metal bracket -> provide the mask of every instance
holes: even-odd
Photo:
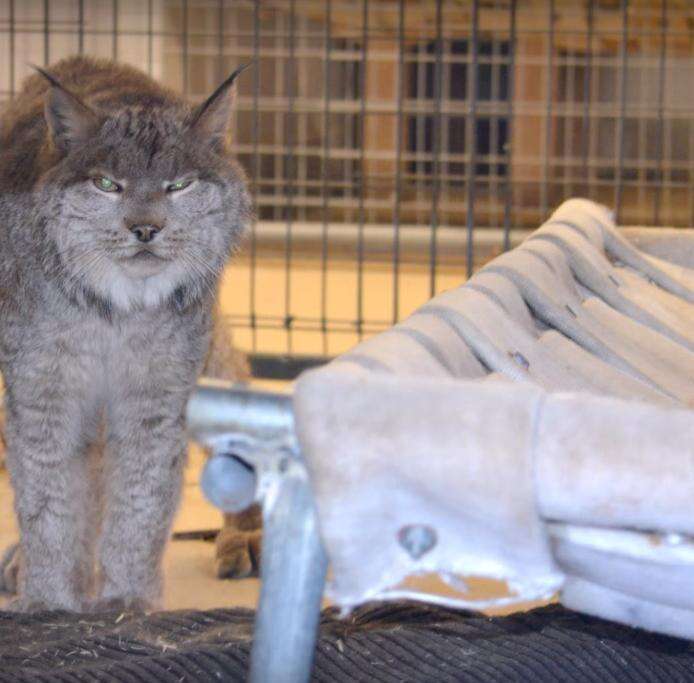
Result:
[[[261,592],[256,619],[250,677],[251,683],[299,683],[310,680],[327,567],[327,558],[319,536],[317,518],[308,475],[295,434],[291,397],[283,394],[254,391],[237,387],[203,386],[196,390],[189,403],[187,414],[189,432],[193,438],[212,450],[213,454],[205,466],[201,483],[205,495],[213,504],[225,511],[239,511],[255,501],[261,502],[264,522],[261,564]]]

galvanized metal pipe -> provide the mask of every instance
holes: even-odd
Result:
[[[278,481],[278,489],[270,507],[264,508],[261,574],[262,584],[256,619],[250,678],[251,683],[301,683],[310,679],[313,662],[327,567],[327,557],[319,536],[313,499],[307,476],[301,474],[301,468],[294,473],[289,473]]]
[[[260,445],[282,441],[294,443],[294,421],[291,396],[285,394],[247,389],[236,386],[222,387],[202,384],[196,389],[188,404],[187,411],[187,425],[191,438],[213,448],[220,438],[231,436],[240,436],[256,440]]]
[[[218,454],[211,457],[204,467],[200,482],[202,490],[207,500],[216,507],[227,513],[240,512],[246,509],[255,501],[258,481],[254,469],[243,461],[231,454],[227,455]]]

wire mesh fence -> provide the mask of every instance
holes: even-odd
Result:
[[[0,0],[0,101],[10,98],[34,63],[47,65],[71,54],[84,53],[132,63],[195,100],[202,99],[241,62],[256,62],[240,81],[232,130],[237,155],[249,174],[257,212],[247,243],[224,280],[221,303],[235,325],[237,344],[255,352],[335,354],[367,335],[389,326],[439,290],[457,284],[483,262],[514,244],[566,196],[586,196],[614,207],[621,224],[694,225],[694,8],[690,0],[127,0]]]

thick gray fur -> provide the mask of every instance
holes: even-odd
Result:
[[[207,352],[218,279],[249,218],[250,204],[243,174],[232,160],[226,134],[232,99],[230,87],[218,91],[210,103],[196,109],[134,68],[79,57],[65,60],[46,70],[55,83],[42,74],[32,76],[4,113],[0,129],[0,367],[5,383],[7,463],[15,493],[22,559],[15,610],[58,608],[77,611],[106,606],[122,608],[155,606],[161,594],[161,559],[180,494],[185,454],[184,409]],[[151,242],[143,245],[130,230],[135,224],[161,227]],[[122,193],[105,193],[92,182],[95,175],[109,176],[123,187]],[[196,181],[178,193],[166,192],[166,186],[182,178]]]

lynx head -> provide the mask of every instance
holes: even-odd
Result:
[[[67,90],[55,78],[42,71],[51,84],[45,103],[45,113],[56,162],[40,180],[37,189],[43,209],[45,238],[51,244],[51,271],[62,286],[122,311],[145,308],[171,301],[180,307],[213,291],[230,252],[239,241],[251,208],[242,172],[232,159],[226,143],[228,122],[231,114],[233,82],[242,69],[237,69],[202,105],[193,108],[174,98],[143,93],[141,97],[111,99],[92,107]]]

